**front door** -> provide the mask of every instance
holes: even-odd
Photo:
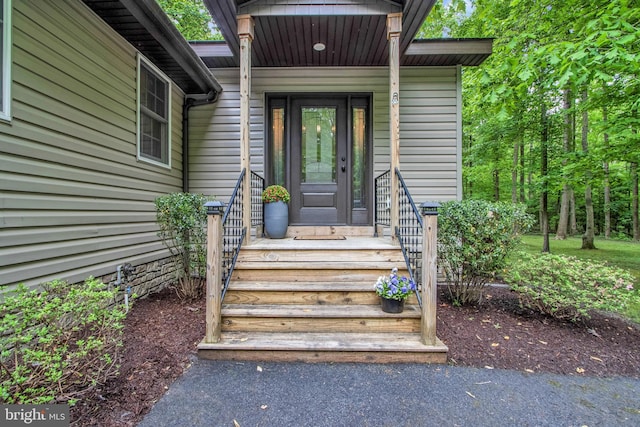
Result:
[[[371,198],[369,193],[371,188],[368,119],[368,97],[345,95],[292,96],[284,98],[275,98],[270,102],[271,108],[270,118],[271,140],[269,148],[271,163],[268,167],[275,182],[285,180],[291,194],[289,221],[291,225],[366,225],[371,223],[370,207],[368,202]],[[277,172],[284,165],[284,172]]]
[[[296,196],[291,201],[291,222],[298,224],[346,224],[347,206],[347,187],[348,175],[346,157],[347,153],[346,130],[346,105],[343,99],[297,99],[292,102],[291,169],[291,190]]]

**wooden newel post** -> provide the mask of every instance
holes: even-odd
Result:
[[[249,234],[245,242],[248,245],[251,241],[251,170],[251,160],[250,156],[251,146],[251,137],[250,133],[251,121],[251,112],[250,107],[251,95],[252,71],[251,58],[252,42],[254,38],[254,19],[249,15],[241,15],[237,17],[238,33],[240,44],[240,150],[241,160],[240,171],[245,170],[246,174],[243,184],[243,194],[245,195],[243,199],[243,226],[247,228]]]
[[[422,283],[422,294],[421,341],[427,345],[436,345],[436,318],[437,296],[437,217],[440,204],[436,202],[426,202],[421,205],[423,220]]]
[[[390,222],[392,238],[396,239],[396,230],[399,225],[399,193],[398,178],[395,170],[400,168],[400,38],[402,31],[402,13],[392,13],[387,15],[387,37],[389,41],[389,104],[390,126],[390,169],[391,173],[390,180]]]
[[[207,214],[207,253],[206,276],[206,330],[204,343],[215,343],[220,341],[221,335],[221,316],[222,294],[222,252],[223,230],[222,220],[224,208],[224,203],[217,201],[206,202]]]

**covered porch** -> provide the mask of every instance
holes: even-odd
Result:
[[[256,1],[230,0],[223,2],[206,1],[226,41],[222,43],[193,45],[206,64],[220,74],[237,73],[240,177],[227,205],[210,206],[207,290],[207,333],[199,348],[200,357],[245,360],[271,360],[405,362],[445,362],[447,349],[436,337],[436,262],[437,204],[416,205],[401,174],[401,64],[417,77],[419,93],[427,93],[419,67],[441,65],[448,67],[443,77],[433,78],[445,109],[417,107],[413,99],[405,110],[430,115],[440,122],[444,116],[448,151],[407,145],[421,151],[413,160],[413,171],[425,168],[416,160],[437,151],[452,167],[433,174],[454,183],[457,178],[459,162],[451,152],[460,146],[460,65],[476,65],[489,55],[491,42],[477,40],[416,43],[412,40],[435,1],[418,2],[405,0],[325,2]],[[263,240],[261,190],[269,184],[281,184],[293,190],[290,214],[294,224],[285,240]],[[380,275],[387,275],[394,266],[414,279],[420,289],[402,314],[383,314],[372,286]],[[356,86],[315,85],[304,70],[312,70],[323,83],[329,73],[338,84],[346,75]],[[375,85],[367,85],[358,75],[376,75]],[[317,114],[317,121],[305,121],[304,113]],[[308,173],[314,160],[318,174]],[[315,138],[309,150],[306,139]],[[417,183],[420,175],[412,173],[412,179]],[[282,125],[281,135],[274,130]]]

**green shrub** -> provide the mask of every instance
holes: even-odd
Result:
[[[481,300],[484,287],[505,265],[507,256],[515,247],[519,241],[518,236],[528,230],[533,221],[525,211],[525,206],[502,203],[493,203],[477,200],[445,202],[439,210],[438,229],[438,263],[446,279],[449,294],[454,304],[459,305],[478,304]]]
[[[205,287],[206,261],[206,230],[207,218],[206,209],[204,205],[209,199],[203,195],[186,193],[173,193],[158,197],[155,201],[157,216],[157,221],[160,229],[158,235],[169,250],[176,266],[177,294],[182,299],[195,299],[203,295]]]
[[[45,284],[42,291],[29,290],[21,285],[14,292],[6,294],[0,308],[0,402],[8,404],[75,403],[83,394],[117,375],[125,310],[122,305],[112,305],[118,289],[108,287],[98,280],[90,278],[82,285],[69,285],[62,281],[55,281]]]
[[[589,318],[589,310],[601,310],[615,312],[621,312],[631,304],[637,302],[638,297],[633,291],[634,277],[625,270],[592,261],[582,260],[572,257],[548,254],[531,255],[523,254],[520,260],[509,266],[504,278],[518,294],[521,305],[557,318],[575,321],[581,318]]]

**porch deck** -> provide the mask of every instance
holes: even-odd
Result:
[[[373,227],[346,228],[338,227],[291,227],[285,239],[256,239],[242,248],[222,308],[222,335],[219,343],[200,343],[197,354],[202,358],[224,360],[315,361],[350,362],[420,362],[445,363],[448,349],[439,339],[434,346],[421,343],[420,328],[421,313],[415,297],[409,298],[402,314],[383,313],[372,286],[380,275],[387,275],[394,266],[402,271],[404,260],[400,249],[390,238],[373,237]],[[344,236],[339,240],[333,240],[328,236]]]

